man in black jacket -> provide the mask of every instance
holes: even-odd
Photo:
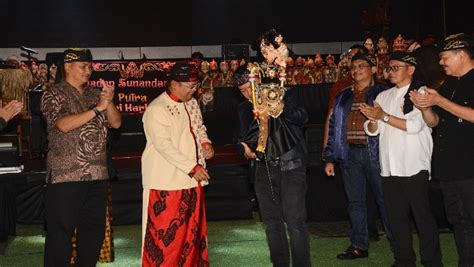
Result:
[[[250,81],[258,88],[260,100],[255,100],[258,106],[253,112],[257,117],[252,123],[246,137],[242,141],[245,157],[256,161],[255,184],[255,190],[262,220],[266,227],[266,234],[273,266],[289,266],[291,247],[292,266],[311,266],[309,243],[309,235],[306,223],[305,193],[307,189],[306,174],[307,151],[303,131],[303,127],[307,120],[307,114],[304,108],[296,103],[291,89],[283,88],[283,82],[279,84],[275,76],[278,71],[281,51],[285,48],[280,34],[275,31],[269,31],[263,35],[260,41],[263,56],[267,53],[278,56],[269,61],[266,55],[267,62],[260,64],[260,71],[264,71],[258,83],[254,80]],[[286,233],[287,229],[290,237],[289,243]],[[284,77],[284,73],[280,71],[280,78]],[[252,80],[255,73],[251,72]],[[255,94],[252,99],[257,99]],[[248,65],[252,68],[256,65]]]
[[[272,159],[266,154],[257,156],[246,143],[242,143],[244,148],[244,153],[247,158],[256,160],[255,183],[255,190],[262,219],[266,227],[266,233],[273,264],[278,267],[280,263],[289,264],[289,250],[285,224],[289,232],[291,252],[294,266],[310,266],[309,236],[306,224],[306,214],[305,197],[307,188],[306,179],[306,173],[307,151],[302,128],[307,119],[307,113],[303,108],[292,103],[290,91],[286,92],[284,112],[277,119],[269,118],[271,124],[273,120],[281,120],[286,122],[292,132],[296,135],[299,142],[287,152]],[[269,133],[269,145],[275,140],[284,137],[281,133],[273,132],[275,128],[270,128]]]

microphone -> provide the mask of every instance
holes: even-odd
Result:
[[[26,52],[33,54],[37,54],[39,53],[31,48],[25,47],[26,46],[21,46],[20,49]]]

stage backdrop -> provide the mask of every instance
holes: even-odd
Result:
[[[116,152],[132,152],[143,151],[146,141],[143,132],[142,115],[148,105],[160,94],[166,89],[166,74],[177,59],[168,59],[166,60],[150,60],[94,61],[93,65],[94,69],[90,81],[90,87],[102,88],[101,79],[108,83],[115,85],[115,102],[122,113],[122,127],[118,130],[110,131],[113,137],[112,150]],[[237,107],[244,99],[237,88],[231,87],[216,87],[214,91],[214,104],[212,110],[206,110],[203,115],[208,134],[214,144],[219,145],[230,144],[235,142],[233,134],[238,123]],[[323,123],[327,112],[330,83],[296,85],[290,86],[297,101],[307,110],[309,119],[307,126],[315,129],[314,127],[320,128]],[[46,139],[40,107],[40,102],[42,91],[31,91],[29,97],[29,105],[32,117],[31,124],[32,138],[31,142],[36,151],[46,151]],[[311,133],[308,138],[314,138]],[[320,152],[315,151],[315,155]]]
[[[175,61],[100,61],[93,63],[94,71],[89,82],[89,86],[95,88],[102,88],[104,84],[99,80],[102,79],[107,83],[115,86],[115,102],[119,111],[123,114],[142,114],[145,110],[148,104],[162,92],[166,89],[166,73],[175,63]]]

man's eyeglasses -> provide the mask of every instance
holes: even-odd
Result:
[[[182,83],[182,85],[191,89],[195,89],[199,88],[200,84],[201,83],[196,83],[184,82],[180,82],[181,85]]]
[[[406,65],[392,65],[394,66],[390,66],[386,67],[386,72],[388,73],[392,71],[395,73],[399,71],[399,69],[405,67],[409,67]]]
[[[371,66],[362,64],[360,65],[352,65],[351,68],[352,71],[366,68],[371,68],[369,67]]]

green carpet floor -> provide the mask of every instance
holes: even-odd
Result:
[[[211,266],[235,267],[250,266],[271,266],[268,248],[265,238],[264,227],[258,220],[242,220],[240,221],[221,221],[208,223],[209,250]],[[348,246],[348,237],[338,237],[330,238],[311,234],[311,254],[313,266],[329,267],[334,266],[348,267],[355,266],[389,266],[393,261],[393,256],[389,248],[387,240],[383,237],[377,242],[371,244],[369,252],[369,258],[346,261],[337,260],[336,255]],[[31,267],[42,266],[44,239],[41,225],[17,225],[17,236],[11,239],[4,256],[0,256],[0,266],[26,266]],[[96,265],[101,267],[116,266],[140,266],[140,245],[141,225],[131,225],[127,226],[114,226],[115,262]],[[446,267],[457,266],[457,255],[452,234],[443,232],[440,237],[444,263]],[[414,247],[418,249],[418,240],[414,234]]]

